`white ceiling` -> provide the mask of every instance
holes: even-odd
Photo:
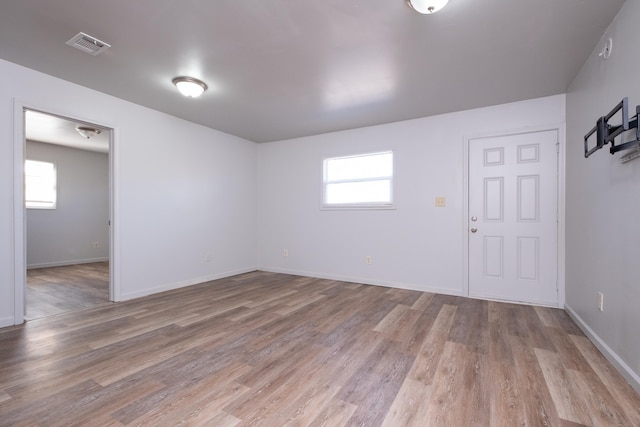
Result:
[[[78,149],[107,153],[109,150],[110,130],[93,125],[75,121],[35,111],[29,110],[25,112],[25,138],[29,140],[48,143],[65,146]],[[88,139],[84,137],[75,130],[77,126],[84,127],[90,127],[100,131],[99,135],[93,136]]]
[[[403,0],[259,0],[134,0],[0,0],[0,58],[259,143],[384,123],[556,94],[565,92],[625,0],[450,0],[448,7],[433,15],[420,15],[409,8]],[[80,30],[112,45],[106,52],[94,57],[64,44]],[[181,74],[203,79],[210,87],[200,99],[182,98],[170,81]]]

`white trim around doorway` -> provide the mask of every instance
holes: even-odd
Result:
[[[16,325],[24,322],[26,303],[25,293],[26,281],[26,210],[24,206],[24,177],[25,145],[25,110],[32,110],[77,121],[95,124],[98,126],[110,129],[109,153],[109,213],[110,228],[109,232],[110,246],[110,279],[109,300],[114,301],[120,301],[119,270],[118,225],[118,209],[116,201],[118,192],[117,165],[117,152],[118,128],[101,120],[67,111],[55,106],[44,105],[14,98],[13,161],[14,192],[13,203],[13,233],[12,237],[14,250],[13,277],[14,315],[13,323]]]

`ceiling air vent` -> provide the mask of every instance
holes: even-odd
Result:
[[[68,45],[95,56],[101,53],[112,46],[84,33],[81,32],[66,42],[67,46]]]

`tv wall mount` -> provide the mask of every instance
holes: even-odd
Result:
[[[585,159],[606,145],[611,144],[609,151],[611,154],[636,147],[640,148],[640,130],[638,124],[640,113],[640,106],[636,106],[636,115],[630,118],[628,108],[628,99],[626,96],[622,101],[611,110],[606,116],[600,117],[597,121],[596,126],[587,133],[584,138],[584,153]],[[626,142],[620,142],[616,145],[616,139],[625,133],[634,130],[633,139]],[[622,123],[615,125],[609,124],[609,120],[621,112]],[[589,147],[589,141],[594,134],[596,135],[595,146]]]

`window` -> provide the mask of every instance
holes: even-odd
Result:
[[[25,200],[27,208],[52,209],[56,209],[56,169],[55,164],[49,162],[25,160]]]
[[[323,207],[328,208],[393,208],[393,155],[392,151],[382,152],[343,157],[325,158],[323,162]]]

